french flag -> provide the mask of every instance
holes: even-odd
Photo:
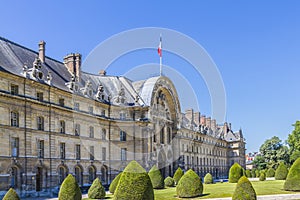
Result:
[[[162,39],[160,36],[160,42],[158,48],[158,53],[161,58],[162,56]]]

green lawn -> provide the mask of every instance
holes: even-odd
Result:
[[[203,196],[196,198],[192,198],[195,199],[218,198],[225,197],[231,197],[234,191],[236,184],[232,183],[217,183],[215,184],[207,184],[209,185],[204,184],[204,189]],[[277,180],[275,181],[253,181],[252,184],[258,196],[259,195],[284,194],[293,194],[297,192],[293,192],[287,191],[282,190],[284,182],[284,181]],[[158,200],[173,200],[177,199],[178,200],[180,198],[176,198],[176,191],[175,187],[173,188],[169,188],[161,190],[155,190],[155,199]],[[108,199],[112,199],[112,195],[108,195]]]

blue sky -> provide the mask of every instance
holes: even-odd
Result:
[[[292,124],[299,119],[300,109],[299,75],[300,71],[300,2],[296,1],[167,1],[68,1],[62,2],[58,1],[0,1],[2,9],[0,15],[1,20],[0,31],[1,36],[32,49],[37,50],[37,42],[43,39],[47,42],[46,55],[62,61],[63,56],[71,52],[78,52],[82,54],[84,59],[97,45],[113,35],[131,29],[145,27],[160,27],[176,30],[194,39],[205,49],[214,61],[220,72],[225,86],[227,99],[227,121],[231,122],[235,131],[242,127],[246,139],[248,151],[256,151],[264,140],[276,135],[285,140],[292,129]],[[122,75],[131,67],[141,65],[145,63],[154,63],[158,62],[157,52],[149,50],[127,54],[113,63],[108,70],[108,74],[117,75]],[[210,97],[203,79],[193,84],[195,80],[191,79],[191,83],[196,91],[198,97],[200,110],[203,114],[210,115],[211,111]],[[172,67],[186,76],[193,71],[191,66],[183,60],[169,53],[164,53],[164,64]],[[103,67],[95,65],[96,66],[82,70],[96,73]],[[184,105],[183,110],[188,106]]]

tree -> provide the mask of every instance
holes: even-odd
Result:
[[[100,178],[96,178],[93,182],[91,186],[88,191],[88,197],[91,199],[103,199],[105,197],[106,193],[104,187],[102,185],[100,180],[98,179]]]
[[[277,167],[278,163],[282,161],[288,162],[289,160],[288,147],[283,145],[282,141],[276,136],[274,136],[270,139],[268,139],[261,145],[260,150],[261,155],[266,163],[267,163],[269,168],[272,167]]]
[[[267,164],[264,157],[260,155],[259,155],[255,157],[253,161],[253,163],[257,169],[255,170],[261,170],[266,168]]]
[[[154,193],[152,184],[150,178],[148,174],[145,170],[139,163],[134,160],[132,160],[123,171],[116,189],[114,193],[114,200],[132,199],[139,200],[154,200]]]
[[[277,168],[275,172],[275,179],[278,180],[285,180],[287,176],[288,172],[288,170],[286,166],[282,161]]]
[[[174,176],[173,177],[173,178],[174,179],[176,186],[183,175],[184,173],[180,167],[179,166],[175,172]]]
[[[166,177],[165,181],[164,179],[165,186],[170,187],[174,187],[175,183],[173,178],[169,176],[167,177]]]
[[[265,181],[266,179],[266,175],[265,171],[261,171],[259,178],[259,181]]]
[[[3,200],[20,200],[20,199],[18,195],[13,188],[10,188],[3,198]]]
[[[300,121],[296,121],[296,122],[294,125],[293,123],[294,129],[291,134],[289,134],[287,142],[290,148],[289,150],[290,158],[290,163],[293,163],[299,156],[300,158]]]
[[[82,195],[80,189],[76,180],[73,176],[74,175],[69,174],[64,180],[60,188],[59,194],[58,197],[59,200],[80,200],[82,199]]]
[[[250,181],[244,176],[242,176],[239,180],[236,186],[236,188],[233,194],[232,200],[255,200],[257,199],[255,190],[254,189]]]
[[[187,198],[200,196],[201,195],[203,191],[203,186],[200,177],[191,169],[189,169],[181,178],[178,183],[176,187],[176,192],[178,197],[183,198]]]
[[[209,173],[207,173],[204,178],[204,183],[207,184],[212,184],[213,182],[213,176]]]
[[[295,191],[300,191],[300,158],[298,158],[293,164],[290,169],[285,182],[284,185],[284,190]]]
[[[156,165],[154,165],[150,170],[148,174],[150,178],[154,189],[163,189],[164,187],[164,180],[159,169],[158,169]]]
[[[243,170],[241,166],[237,163],[234,163],[231,167],[229,171],[229,182],[232,183],[237,183],[241,176],[243,176]]]
[[[122,172],[120,172],[113,180],[110,185],[109,188],[110,193],[114,194],[116,188],[118,184],[120,178],[122,174]]]

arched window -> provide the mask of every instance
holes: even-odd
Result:
[[[78,166],[76,166],[75,169],[75,177],[76,181],[80,187],[82,184],[82,180],[83,182],[82,178],[83,174],[82,173],[82,169]]]
[[[17,188],[18,186],[18,171],[17,167],[12,167],[11,169],[10,184],[12,188]]]
[[[89,168],[89,183],[91,183],[95,180],[96,176],[96,172],[95,167],[91,166]]]
[[[58,178],[59,181],[59,185],[60,183],[61,185],[64,180],[67,174],[67,169],[66,171],[65,167],[61,166],[58,168],[59,180]]]
[[[160,132],[160,143],[163,144],[164,144],[164,127],[163,127]]]
[[[19,113],[15,111],[12,111],[11,114],[11,126],[19,127]]]
[[[43,132],[44,128],[44,118],[42,116],[38,116],[37,119],[37,128],[38,130],[42,130]]]

